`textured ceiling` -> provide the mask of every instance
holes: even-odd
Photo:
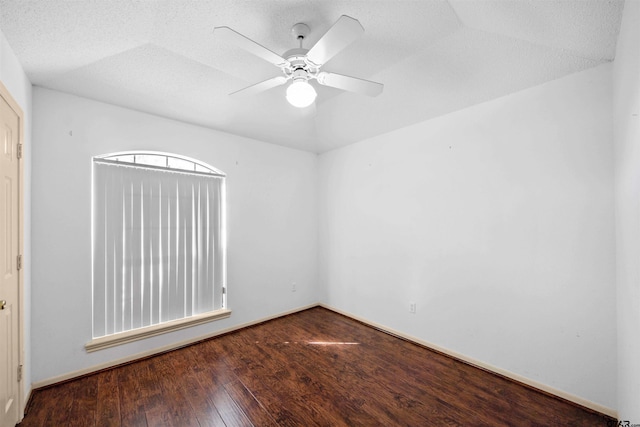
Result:
[[[156,1],[0,0],[0,27],[33,84],[277,144],[315,152],[322,152],[495,98],[613,60],[624,1],[618,0],[442,0],[401,1],[275,0]],[[214,26],[228,26],[279,54],[298,46],[289,33],[293,24],[304,21],[312,30],[304,46],[310,48],[342,14],[357,18],[365,29],[364,35],[328,62],[322,69],[385,83],[384,91],[379,97],[371,98],[320,86],[315,106],[303,110],[290,106],[284,98],[284,86],[248,98],[229,97],[228,93],[281,74],[279,69],[213,35]]]

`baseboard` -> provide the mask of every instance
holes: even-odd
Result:
[[[437,345],[420,339],[369,320],[320,302],[319,306],[353,319],[389,334],[393,335],[433,350],[482,369],[525,385],[529,387],[588,409],[617,419],[617,411],[602,405],[574,395],[520,375],[489,364],[446,348]]]
[[[221,330],[171,344],[165,346],[142,352],[129,356],[61,375],[32,383],[31,390],[35,390],[46,387],[80,378],[94,373],[156,355],[181,348],[189,345],[221,335],[226,334],[271,320],[305,310],[318,306],[317,302],[309,305],[304,306],[269,316]]]
[[[21,409],[19,422],[21,422],[24,417],[26,414],[31,403],[31,399],[33,395],[32,390],[33,392],[33,388],[30,387],[23,401],[23,406]]]

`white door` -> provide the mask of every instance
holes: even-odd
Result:
[[[19,356],[19,344],[18,340],[19,330],[19,304],[18,297],[19,275],[17,263],[19,251],[19,174],[18,148],[19,138],[19,116],[9,105],[4,98],[0,95],[0,427],[14,427],[19,420],[19,380],[18,376]]]

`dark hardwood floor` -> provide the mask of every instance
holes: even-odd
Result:
[[[26,416],[20,426],[341,426],[600,426],[615,425],[613,420],[536,391],[403,340],[391,336],[323,308],[314,308],[171,352],[55,386],[34,391]]]

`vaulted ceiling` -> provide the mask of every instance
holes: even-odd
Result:
[[[150,1],[120,0],[0,0],[0,27],[33,84],[121,106],[298,149],[322,152],[486,101],[613,60],[624,2],[620,0],[355,0],[225,0],[203,1],[169,0]],[[366,33],[324,65],[325,70],[384,83],[384,93],[372,98],[317,85],[318,97],[314,106],[300,110],[286,103],[284,85],[245,99],[228,96],[231,92],[281,74],[278,68],[215,36],[213,27],[228,26],[281,55],[298,44],[290,35],[292,25],[302,21],[312,29],[303,46],[310,48],[342,14],[358,19]]]

